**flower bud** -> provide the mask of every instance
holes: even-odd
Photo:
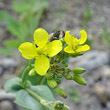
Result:
[[[67,105],[60,101],[56,101],[55,104],[56,104],[55,109],[56,110],[69,110],[71,108],[67,106]]]
[[[68,80],[72,80],[73,79],[73,75],[72,74],[68,74],[64,77]]]
[[[59,58],[56,58],[55,61],[58,62],[59,62]]]
[[[81,74],[86,71],[85,69],[80,67],[77,67],[73,69],[72,72],[76,74]]]
[[[47,80],[47,82],[50,88],[51,87],[52,88],[56,88],[57,86],[57,82],[54,80]]]
[[[69,69],[67,69],[63,70],[67,73],[69,72]]]
[[[53,73],[48,73],[45,75],[48,80],[49,80],[53,79],[52,74]]]
[[[63,59],[62,63],[65,64],[65,61]]]
[[[64,64],[65,67],[68,67],[68,64]]]
[[[55,108],[55,110],[64,110],[62,109],[63,107],[63,106],[59,104],[60,105],[56,105]]]
[[[58,100],[56,101],[55,102],[56,105],[62,104],[61,105],[65,104],[61,101]]]
[[[82,85],[86,85],[87,84],[85,79],[82,77],[76,74],[73,74],[73,80],[78,83]]]
[[[56,65],[56,68],[59,68],[59,65]]]
[[[63,71],[66,69],[62,68],[60,69]]]
[[[58,78],[62,78],[62,74],[60,73],[58,73],[57,76]]]
[[[59,84],[62,82],[58,79],[56,79],[56,82]]]
[[[64,103],[62,110],[69,110],[71,108],[65,104]]]
[[[60,88],[56,88],[55,90],[57,94],[66,99],[67,98],[67,94],[66,93],[63,89]]]
[[[29,72],[29,76],[33,76],[37,74],[36,73],[35,68],[32,68]]]
[[[62,110],[64,103],[60,101],[56,101],[55,103],[56,105],[55,106],[55,110]]]

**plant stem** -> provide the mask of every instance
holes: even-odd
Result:
[[[29,60],[29,64],[30,68],[32,65],[31,64],[31,60]]]
[[[26,78],[29,72],[32,68],[33,67],[28,66],[24,69],[22,77],[22,83],[25,88],[25,84]]]
[[[40,101],[41,104],[47,107],[49,106],[47,105],[49,105],[54,108],[56,104],[53,102],[51,102],[47,101],[39,96],[39,95],[28,88],[25,89],[25,90],[36,99]]]
[[[29,72],[33,67],[32,63],[31,65],[31,59],[29,62],[29,65],[24,69],[22,77],[22,84],[25,89],[26,87],[26,78]]]
[[[44,84],[45,80],[45,75],[40,82],[40,85]]]
[[[42,76],[39,76],[39,78],[37,84],[38,85],[40,85],[41,79],[42,81]]]
[[[38,95],[31,90],[27,88],[25,90],[31,95],[36,98],[36,99],[40,101],[45,100],[43,99]]]
[[[38,84],[36,85],[42,85],[44,83],[45,79],[45,77],[43,76],[39,76]]]

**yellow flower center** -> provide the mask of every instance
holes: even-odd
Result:
[[[74,51],[77,50],[77,49],[79,42],[77,38],[75,38],[73,42],[72,48]]]
[[[40,55],[45,55],[46,57],[47,53],[47,49],[46,46],[41,48],[37,47],[36,46],[37,50],[37,54]]]

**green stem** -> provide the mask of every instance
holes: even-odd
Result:
[[[29,60],[29,66],[32,67],[31,62],[31,60]]]
[[[39,78],[37,84],[38,85],[40,85],[41,79],[42,81],[42,76],[37,77]]]
[[[32,63],[31,65],[31,59],[29,62],[29,65],[24,69],[22,77],[22,84],[25,89],[26,87],[26,78],[29,72],[33,67]]]
[[[44,83],[45,79],[45,77],[43,76],[39,76],[38,84],[36,85],[42,85]]]
[[[45,76],[41,78],[43,79],[40,81],[40,85],[44,84],[45,80]]]
[[[35,98],[40,101],[45,100],[42,98],[31,90],[27,88],[25,90],[31,95]]]
[[[26,87],[25,83],[26,85],[26,78],[29,72],[33,67],[28,66],[24,69],[22,77],[22,84],[24,88]]]

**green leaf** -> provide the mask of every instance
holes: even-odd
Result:
[[[49,108],[48,109],[44,106],[40,104],[42,103],[38,102],[40,101],[36,99],[25,90],[21,90],[16,94],[16,98],[15,103],[27,109],[34,110],[47,110],[45,109],[50,110],[55,110],[53,108],[48,106]],[[40,86],[31,86],[30,89],[35,93],[44,99],[48,101],[55,101],[54,97],[53,96],[53,95],[48,87],[43,85],[38,85]]]
[[[30,95],[29,94],[29,93],[24,90],[19,91],[16,95],[16,100],[14,102],[19,105],[27,109],[34,110],[44,110],[43,106],[40,104],[40,102]]]
[[[7,93],[12,93],[16,94],[18,91],[22,89],[21,83],[21,79],[19,78],[15,78],[8,80],[4,86],[4,88]]]
[[[5,18],[8,14],[9,13],[5,11],[1,11],[0,14],[0,21],[6,20],[5,19]]]
[[[12,9],[18,13],[23,13],[21,12],[28,11],[30,8],[30,4],[29,0],[28,1],[24,0],[18,0],[20,1],[14,0],[16,1],[13,1],[12,5]],[[27,2],[28,2],[28,3],[27,4]]]
[[[52,106],[49,105],[45,106],[41,104],[39,100],[35,99],[32,95],[33,94],[28,93],[25,89],[24,91],[21,84],[21,79],[19,78],[14,78],[9,80],[8,80],[5,85],[4,88],[6,92],[11,93],[12,93],[16,94],[16,98],[15,103],[23,107],[28,110],[54,110]],[[31,86],[30,82],[28,82],[31,92],[32,91],[38,95],[45,100],[51,102],[52,100],[52,102],[56,100],[54,98],[53,95],[48,87],[43,85],[37,86]]]
[[[30,32],[32,35],[34,31],[39,25],[40,19],[42,15],[42,12],[38,12],[36,16],[30,18],[29,21],[30,28]]]
[[[52,102],[50,101],[54,102],[55,100],[55,99],[51,91],[48,86],[40,85],[38,86],[31,86],[31,88],[30,89],[36,93],[41,97],[47,101],[49,101]],[[54,108],[52,106],[48,105],[49,106],[45,106],[45,110],[54,110]]]
[[[32,10],[33,13],[36,13],[37,11],[44,10],[48,5],[48,1],[46,0],[41,0],[43,1],[38,0],[36,1],[34,1],[32,5],[33,5]]]
[[[37,11],[41,9],[41,8],[45,8],[46,7],[48,3],[47,0],[41,0],[43,1],[37,0],[30,0],[32,1],[28,0],[18,0],[20,1],[15,1],[12,3],[12,7],[14,11],[17,11],[15,12],[22,14],[20,13],[27,12],[25,13],[31,12],[32,13]],[[27,4],[27,2],[28,2],[28,3]]]
[[[20,21],[19,26],[20,27],[19,30],[20,36],[17,38],[23,42],[28,41],[33,38],[32,37],[30,34],[30,32],[29,25],[24,21]]]
[[[20,27],[18,21],[17,21],[14,19],[13,18],[10,14],[9,16],[9,13],[5,11],[1,11],[0,14],[0,21],[5,21],[6,22],[8,31],[18,38],[21,37],[20,34],[19,29]]]
[[[54,98],[52,93],[48,87],[43,85],[38,85],[40,86],[31,86],[30,90],[31,89],[32,90],[44,99],[48,101],[55,101],[55,98]]]
[[[12,34],[18,38],[22,37],[20,35],[19,29],[20,27],[18,21],[14,20],[11,16],[8,15],[6,20],[7,24],[8,31]]]
[[[7,48],[3,47],[5,48],[0,48],[0,54],[7,55],[13,55],[12,49],[11,51],[9,48]]]
[[[6,40],[8,41],[4,41],[3,44],[8,47],[14,48],[18,48],[18,47],[22,42],[19,40]]]
[[[23,108],[25,109],[21,109],[24,110],[31,110],[29,109]]]

